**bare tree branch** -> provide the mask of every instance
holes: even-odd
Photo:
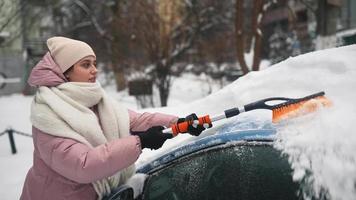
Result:
[[[13,32],[9,38],[2,44],[1,45],[0,47],[5,47],[12,43],[13,41],[17,39],[22,35],[24,34],[24,30],[25,30],[33,25],[35,22],[34,20],[30,20],[28,24],[24,24],[21,28],[16,30],[16,32]],[[34,19],[40,17],[42,13],[39,11],[35,13],[31,13],[34,15],[30,17]]]
[[[236,0],[236,11],[235,26],[236,42],[237,54],[237,58],[239,62],[241,69],[244,74],[246,74],[250,71],[249,70],[245,61],[244,54],[245,49],[244,46],[245,46],[244,43],[245,42],[244,37],[244,31],[243,27],[244,17],[244,10],[243,6],[244,2],[243,0]]]
[[[74,0],[74,3],[84,11],[90,18],[92,24],[95,28],[98,33],[103,37],[107,38],[107,39],[111,40],[114,39],[110,36],[112,35],[107,34],[107,30],[106,32],[100,25],[97,20],[95,16],[92,12],[88,7],[86,4],[79,0]],[[80,27],[79,25],[78,27]]]
[[[0,10],[4,7],[5,3],[5,1],[1,1],[0,4]]]
[[[141,66],[153,65],[151,73],[159,90],[161,102],[161,105],[166,105],[170,89],[173,65],[190,49],[193,47],[198,38],[203,33],[213,28],[224,20],[222,16],[217,17],[216,14],[217,11],[214,6],[214,1],[196,1],[191,0],[179,1],[157,1],[138,0],[126,2],[124,10],[130,10],[130,13],[121,12],[122,16],[116,16],[117,23],[115,28],[121,33],[120,38],[115,40],[118,44],[120,39],[125,41],[120,44],[127,43],[125,47],[117,45],[119,49],[117,57],[127,56],[120,60],[121,64],[126,61],[136,66],[139,65],[140,60],[130,60],[129,47],[137,47],[137,50],[144,54],[147,60],[142,62]]]
[[[20,7],[17,9],[16,10],[13,14],[6,19],[5,18],[5,23],[0,26],[0,32],[2,32],[8,25],[14,21],[18,20],[19,16],[20,18],[21,10],[26,8],[24,7],[28,5],[28,3],[27,2],[21,1]],[[2,2],[2,6],[0,7],[1,9],[4,5],[4,2]]]
[[[299,0],[301,3],[305,5],[307,9],[311,11],[316,17],[317,14],[317,8],[313,8],[313,7],[310,3],[305,0]]]

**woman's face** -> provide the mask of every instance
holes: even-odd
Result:
[[[69,82],[90,82],[94,83],[96,80],[97,71],[96,66],[96,60],[94,56],[88,56],[83,58],[73,65],[69,70],[65,72],[65,75]]]

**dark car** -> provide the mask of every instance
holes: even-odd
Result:
[[[279,151],[272,146],[275,138],[275,129],[260,129],[254,130],[237,131],[216,134],[202,138],[172,151],[158,158],[154,161],[138,169],[136,173],[142,173],[147,174],[142,192],[136,199],[147,199],[151,200],[156,199],[179,200],[215,199],[270,200],[285,200],[302,199],[297,195],[299,184],[292,181],[292,171],[287,158]],[[108,199],[133,199],[133,189],[127,186],[122,186],[116,194]]]

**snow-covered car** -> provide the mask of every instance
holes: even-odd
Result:
[[[142,191],[139,195],[135,195],[137,199],[166,199],[170,200],[223,199],[246,199],[260,200],[271,199],[276,200],[280,199],[286,200],[300,199],[297,194],[299,184],[292,181],[292,170],[288,162],[287,157],[273,147],[273,143],[276,131],[273,129],[261,129],[257,130],[250,130],[236,131],[214,134],[189,143],[161,156],[153,161],[137,169],[137,173],[142,173],[147,175],[143,185]],[[122,186],[116,194],[111,196],[110,200],[119,199],[133,199],[133,188],[126,186]]]

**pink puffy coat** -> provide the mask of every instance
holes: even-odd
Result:
[[[130,136],[123,138],[117,139],[108,143],[92,148],[72,139],[57,137],[53,136],[41,131],[34,126],[32,130],[34,144],[33,165],[27,174],[20,199],[23,200],[62,200],[66,199],[77,200],[94,200],[98,198],[91,182],[110,176],[134,163],[141,153],[141,145],[138,136]],[[66,81],[59,68],[48,52],[32,71],[29,80],[29,84],[37,86],[56,86]],[[143,131],[154,125],[159,125],[168,126],[176,121],[178,117],[157,113],[152,114],[148,113],[140,114],[129,110],[130,122],[130,130],[135,131]]]

